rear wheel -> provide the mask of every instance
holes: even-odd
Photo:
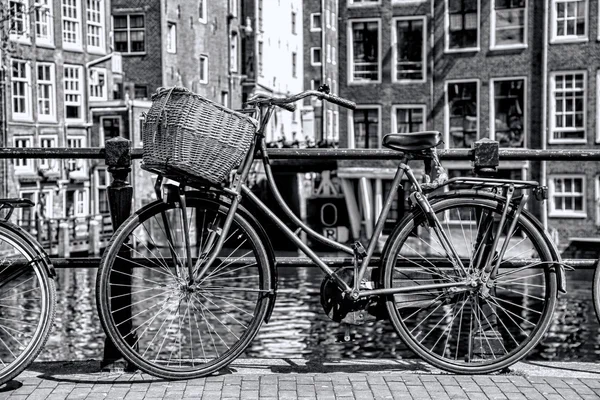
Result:
[[[597,318],[600,323],[600,258],[596,265],[593,281],[592,290],[592,294],[594,307]]]
[[[528,219],[521,214],[512,235],[507,234],[513,218],[510,212],[494,253],[489,255],[495,237],[503,205],[500,201],[476,198],[449,198],[432,204],[433,210],[442,226],[432,229],[422,212],[415,212],[392,234],[383,273],[384,288],[391,288],[449,283],[469,282],[469,288],[426,289],[388,296],[387,306],[392,324],[409,348],[436,367],[455,373],[487,373],[507,367],[525,356],[541,339],[548,327],[556,304],[557,290],[556,274],[548,262],[552,261],[551,253],[542,235]],[[505,242],[507,246],[496,274],[491,276],[487,284],[480,280],[481,269],[477,260],[490,258],[494,266]],[[465,270],[452,261],[456,258],[442,247],[442,231],[457,252]]]
[[[41,256],[25,238],[25,233],[15,226],[2,223],[0,227],[0,384],[4,384],[15,377],[34,361],[48,338],[54,319],[56,299],[55,282],[49,275],[46,267],[41,260]]]
[[[97,305],[105,331],[125,357],[143,371],[168,379],[186,379],[208,375],[227,365],[243,352],[257,333],[266,314],[271,286],[271,276],[266,251],[256,232],[242,216],[236,214],[218,257],[200,281],[190,285],[187,266],[186,235],[189,240],[194,271],[198,271],[216,242],[228,209],[214,201],[187,196],[187,225],[183,219],[183,214],[177,203],[156,202],[133,215],[119,228],[102,258],[97,281]]]

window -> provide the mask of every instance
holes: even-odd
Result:
[[[337,19],[336,15],[335,10],[332,10],[331,13],[331,29],[335,31],[336,29],[337,31]]]
[[[327,28],[331,28],[330,17],[330,10],[327,9],[325,12],[325,16],[326,26]]]
[[[177,37],[177,33],[176,24],[174,23],[169,22],[168,24],[167,33],[167,52],[170,53],[176,53],[177,49],[177,42],[176,44]]]
[[[199,60],[199,79],[200,83],[208,84],[208,56],[204,55],[200,55]]]
[[[207,24],[207,6],[208,0],[199,0],[198,7],[198,16],[199,22]]]
[[[313,65],[318,66],[322,64],[322,60],[321,49],[320,47],[314,47],[312,48],[311,49],[311,65]]]
[[[68,159],[67,162],[67,168],[70,173],[74,172],[79,173],[85,173],[85,165],[84,160],[80,159],[74,160],[76,159]],[[85,137],[81,136],[67,136],[67,148],[81,148],[85,147]]]
[[[321,23],[322,25],[321,18],[321,13],[313,13],[310,15],[311,27],[310,25],[310,30],[314,32],[317,31],[321,31]]]
[[[551,93],[550,124],[551,130],[550,142],[585,142],[586,138],[585,123],[586,125],[586,76],[585,72],[562,73],[551,73],[550,85]]]
[[[396,19],[394,25],[396,38],[396,43],[392,50],[394,50],[395,64],[394,81],[425,81],[425,56],[426,52],[425,23],[425,17],[419,17],[417,18],[406,18]]]
[[[80,0],[62,0],[62,16],[63,38],[63,48],[68,50],[70,49],[81,50],[81,29],[80,25],[81,13],[81,9]]]
[[[37,0],[34,2],[35,12],[34,11],[35,19],[35,27],[36,45],[53,45],[53,31],[52,0]]]
[[[549,203],[550,209],[549,215],[552,217],[586,217],[586,193],[585,195],[586,181],[585,176],[581,175],[556,175],[549,177],[549,191],[550,199]]]
[[[148,93],[148,89],[147,85],[141,85],[135,84],[134,87],[134,98],[137,99],[141,99],[146,100],[149,98]]]
[[[332,64],[336,65],[337,64],[336,53],[336,48],[337,47],[333,46],[331,48],[331,60]]]
[[[503,79],[501,80],[493,80],[491,87],[493,91],[492,95],[494,100],[492,112],[493,118],[493,138],[499,142],[500,147],[526,147],[525,138],[526,109],[525,100],[525,79]]]
[[[18,60],[12,60],[12,70],[11,74],[12,86],[12,111],[13,119],[32,119],[31,104],[31,100],[32,96],[31,91],[31,85],[30,66],[26,61]]]
[[[40,143],[40,147],[43,148],[50,149],[58,147],[57,136],[55,135],[40,135],[39,139]],[[39,168],[51,172],[58,172],[58,161],[54,159],[39,159]]]
[[[334,111],[333,114],[334,114],[333,121],[333,139],[335,143],[339,142],[339,111]]]
[[[115,51],[126,53],[141,53],[145,51],[145,19],[144,15],[138,14],[133,14],[131,15],[118,15],[114,16],[114,41]]]
[[[331,45],[329,44],[327,44],[326,50],[327,63],[331,63]]]
[[[492,48],[511,47],[521,47],[526,45],[527,29],[527,0],[494,0],[492,16],[491,45]]]
[[[292,11],[291,14],[291,30],[292,34],[296,34],[296,13]]]
[[[472,143],[477,140],[478,132],[478,81],[468,81],[466,82],[446,82],[446,99],[448,118],[447,122],[449,137],[447,141],[450,148],[470,148]]]
[[[65,106],[65,114],[67,119],[78,120],[83,120],[83,96],[82,73],[82,67],[78,66],[70,66],[64,65],[64,84]]]
[[[101,52],[105,52],[104,45],[104,0],[87,0],[87,42],[88,50]]]
[[[377,5],[381,3],[381,0],[348,0],[348,5],[351,6],[360,6]]]
[[[98,214],[109,214],[110,210],[108,200],[108,188],[110,181],[109,173],[106,168],[101,167],[96,169],[95,173],[96,183],[96,208],[95,212]]]
[[[379,148],[380,144],[379,132],[380,128],[380,111],[378,107],[369,107],[359,106],[353,112],[354,144],[354,148]]]
[[[407,133],[425,131],[425,106],[421,105],[399,105],[392,108],[392,131],[398,133]]]
[[[89,96],[91,101],[107,101],[106,74],[106,70],[103,68],[89,68]]]
[[[14,159],[15,173],[19,174],[24,173],[34,173],[34,160],[32,159],[22,158],[24,159]],[[15,148],[28,148],[33,147],[33,140],[31,136],[22,137],[18,136],[13,139]]]
[[[55,86],[55,69],[54,64],[48,63],[37,63],[37,111],[39,120],[56,120]]]
[[[263,32],[263,0],[258,0],[257,12],[258,30],[259,32]]]
[[[478,49],[479,45],[479,0],[446,0],[447,16],[446,50],[456,50],[460,51],[465,50],[473,50]]]
[[[119,117],[101,117],[100,146],[105,146],[105,142],[110,139],[121,136],[121,121]]]
[[[66,217],[83,217],[88,216],[88,188],[83,189],[67,190],[66,193],[65,205],[66,209]]]
[[[587,39],[587,24],[586,24],[588,4],[587,0],[553,0],[552,17],[552,41],[563,41]]]
[[[17,210],[17,222],[19,226],[28,232],[32,234],[35,228],[35,217],[36,219],[35,211],[37,207],[24,207]],[[25,199],[32,201],[35,204],[37,204],[38,191],[36,187],[28,187],[24,190],[19,190],[19,197]]]
[[[258,75],[262,77],[263,75],[263,43],[264,42],[260,41],[258,43],[258,54],[257,67]]]
[[[230,63],[231,72],[237,72],[238,70],[238,36],[236,32],[232,32],[231,36]]]
[[[233,17],[237,17],[238,11],[238,0],[230,0],[229,5],[230,3],[230,12]]]
[[[27,9],[28,5],[25,0],[11,0],[9,3],[9,16],[8,16],[10,23],[10,39],[12,40],[29,42],[29,14]]]
[[[229,101],[229,95],[227,91],[222,91],[221,94],[221,105],[226,106],[227,108]]]
[[[297,54],[294,52],[292,52],[292,77],[297,77]]]
[[[368,21],[350,21],[350,33],[349,37],[351,45],[349,46],[350,52],[350,82],[380,82],[380,68],[379,31],[380,29],[378,20],[370,20]]]

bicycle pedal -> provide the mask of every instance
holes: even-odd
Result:
[[[367,253],[365,248],[360,241],[356,241],[351,246],[353,250],[355,255],[357,255],[362,258],[366,257]]]

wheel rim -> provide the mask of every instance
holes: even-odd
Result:
[[[388,307],[393,324],[410,348],[439,367],[456,372],[480,371],[487,372],[508,366],[522,357],[540,340],[549,322],[555,302],[556,282],[555,275],[538,262],[550,261],[550,253],[543,239],[528,221],[520,219],[515,233],[510,237],[497,276],[487,285],[483,285],[472,265],[484,246],[477,244],[477,225],[485,232],[484,226],[496,228],[499,217],[495,203],[461,200],[460,204],[456,202],[440,204],[434,208],[444,231],[463,262],[468,278],[464,279],[462,270],[449,264],[441,271],[435,268],[432,258],[442,259],[447,258],[439,236],[425,226],[423,217],[415,225],[412,220],[400,233],[398,243],[391,252],[391,260],[397,260],[395,268],[387,268],[385,285],[408,285],[456,282],[470,282],[472,287],[455,291],[438,289],[390,296]],[[509,262],[528,258],[537,259],[518,268],[509,268]],[[506,227],[496,249],[501,249],[506,239]]]
[[[2,235],[0,241],[0,383],[4,381],[26,367],[39,350],[42,344],[47,324],[51,324],[50,318],[49,289],[40,268],[36,263],[30,264],[33,259],[30,253],[10,237]],[[16,270],[21,272],[14,278]]]
[[[107,326],[129,355],[130,361],[150,373],[170,378],[181,378],[209,373],[220,368],[238,355],[254,337],[264,317],[264,305],[269,289],[262,269],[266,262],[263,249],[257,249],[256,241],[248,232],[248,224],[236,217],[216,261],[200,281],[190,286],[181,209],[166,206],[162,208],[167,218],[167,228],[160,213],[141,214],[129,229],[125,229],[116,241],[126,240],[122,248],[132,256],[133,260],[127,261],[128,255],[111,250],[103,264],[118,266],[111,269],[106,278],[106,297],[100,300],[110,321]],[[224,218],[224,213],[213,208],[193,205],[187,207],[188,230],[192,239],[191,252],[193,263],[206,258],[207,251],[211,244],[211,234]],[[123,289],[131,290],[131,310],[110,303],[110,299],[125,299]],[[125,318],[117,314],[122,312],[130,315]],[[172,242],[166,238],[171,231]],[[175,262],[171,253],[177,254]]]

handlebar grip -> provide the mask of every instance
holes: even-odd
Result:
[[[278,104],[276,105],[290,112],[293,112],[297,109],[296,104],[292,103],[287,103],[289,104]]]
[[[330,102],[334,103],[351,110],[355,110],[356,108],[356,103],[352,101],[333,95],[326,95],[328,96],[324,96],[324,99]]]

